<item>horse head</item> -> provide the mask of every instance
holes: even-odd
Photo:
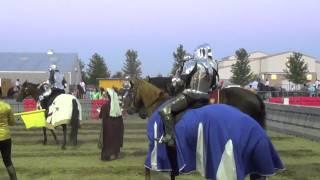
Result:
[[[144,80],[139,79],[135,78],[130,80],[130,87],[125,94],[126,94],[124,98],[124,105],[130,109],[134,112],[139,112],[140,117],[142,118],[146,118],[146,117],[151,115],[151,114],[155,109],[159,103],[159,102],[164,100],[163,97],[169,98],[168,97],[168,95],[160,89],[159,88]]]
[[[38,84],[34,84],[27,81],[26,81],[22,84],[17,96],[16,101],[21,102],[22,102],[22,100],[29,96],[33,97],[35,100],[40,94],[38,87]]]

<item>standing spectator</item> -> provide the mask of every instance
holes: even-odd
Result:
[[[83,80],[82,82],[81,80],[80,85],[82,88],[85,93],[86,91],[85,82]]]
[[[99,99],[106,98],[107,96],[105,89],[102,87],[100,87],[100,95],[101,95]]]
[[[254,90],[258,90],[258,82],[259,81],[255,80],[251,83],[251,85]]]
[[[20,82],[19,78],[17,79],[16,80],[15,85],[16,91],[19,91],[20,89]]]
[[[101,99],[102,95],[101,96],[101,91],[97,88],[95,88],[95,92],[93,92],[92,100],[93,99],[94,100]]]
[[[82,93],[83,91],[82,96],[81,98],[85,98],[83,97],[85,93],[86,95],[86,86],[84,81],[82,81],[81,80],[80,85],[82,89]]]
[[[265,84],[265,86],[269,87],[269,81],[270,80],[266,79]]]
[[[86,94],[86,98],[91,99],[92,99],[93,95],[92,90],[91,88],[87,88]]]
[[[8,126],[11,126],[15,124],[15,122],[12,110],[10,106],[10,105],[3,101],[0,101],[0,149],[3,161],[11,180],[15,180],[17,179],[16,174],[16,172],[11,159],[11,148],[12,144],[11,140],[10,131]]]
[[[320,89],[320,81],[318,79],[315,81],[316,91],[316,95],[317,97],[319,93],[318,93]]]
[[[310,84],[309,89],[308,87],[310,97],[314,97],[316,94],[316,85],[314,84]]]
[[[119,156],[121,146],[122,148],[123,142],[123,134],[124,130],[123,125],[123,121],[121,109],[117,93],[111,88],[107,88],[107,95],[109,100],[101,107],[101,110],[99,116],[102,120],[102,141],[101,160],[103,161],[107,161],[112,159],[112,155],[116,160]]]

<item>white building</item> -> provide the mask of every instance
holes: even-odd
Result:
[[[1,64],[0,69],[0,78],[6,79],[10,79],[14,81],[19,78],[21,83],[26,80],[30,82],[37,83],[43,82],[48,79],[49,75],[49,69],[50,64],[56,64],[58,68],[63,74],[69,85],[75,85],[79,84],[81,80],[81,76],[79,60],[77,53],[55,53],[51,50],[46,53],[10,53],[0,52],[0,60]]]
[[[258,52],[253,52],[249,54],[249,58],[251,70],[254,74],[258,75],[262,80],[268,79],[270,83],[270,86],[275,86],[279,87],[288,88],[290,83],[284,76],[284,69],[286,69],[286,63],[288,60],[288,58],[294,53],[290,51],[274,54],[269,54],[262,52],[256,51]],[[314,82],[316,79],[320,79],[320,61],[317,60],[317,58],[307,55],[303,54],[303,57],[302,57],[307,64],[309,73],[308,72],[307,78],[310,82]],[[236,61],[236,56],[230,56],[223,58],[219,62],[219,74],[221,79],[229,80],[232,76],[231,67]]]

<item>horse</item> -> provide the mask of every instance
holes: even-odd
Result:
[[[237,108],[241,111],[247,114],[253,118],[261,127],[265,128],[265,118],[266,114],[265,107],[263,100],[257,95],[248,90],[236,87],[229,87],[221,90],[218,94],[219,103],[226,104]],[[131,95],[127,96],[127,98],[131,98],[131,101],[125,101],[127,102],[131,102],[134,107],[138,109],[145,108],[148,117],[150,117],[155,110],[159,106],[170,98],[168,94],[162,90],[148,82],[144,80],[136,79],[130,80],[131,86]],[[172,169],[171,174],[171,179],[174,180],[176,175],[178,174],[176,147],[167,146],[167,149]],[[150,179],[150,169],[145,167],[145,175],[146,179]],[[125,106],[130,106],[129,104]],[[257,175],[253,175],[253,177]]]
[[[60,94],[51,100],[51,102],[46,110],[48,114],[46,112],[47,123],[49,119],[51,125],[55,127],[62,126],[63,132],[63,138],[62,149],[66,149],[66,144],[67,124],[71,124],[70,140],[73,146],[77,146],[77,137],[79,125],[79,120],[83,119],[82,118],[81,111],[81,105],[76,97],[68,94]],[[45,92],[44,87],[48,85],[44,83],[40,84],[35,84],[25,81],[22,85],[16,100],[20,102],[27,97],[30,96],[36,101],[39,101],[39,96]],[[43,128],[44,139],[43,144],[46,144],[47,142],[46,128]],[[55,134],[53,130],[51,131],[57,144],[58,142]],[[66,107],[60,107],[63,103]]]

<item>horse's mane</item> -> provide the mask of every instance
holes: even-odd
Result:
[[[136,85],[143,101],[145,107],[148,108],[152,108],[150,107],[156,104],[157,105],[158,105],[169,98],[169,95],[165,92],[159,88],[148,82],[146,80],[136,79],[135,81],[135,85]],[[156,105],[155,107],[153,108],[157,107]],[[150,110],[153,111],[153,110],[154,109]]]

